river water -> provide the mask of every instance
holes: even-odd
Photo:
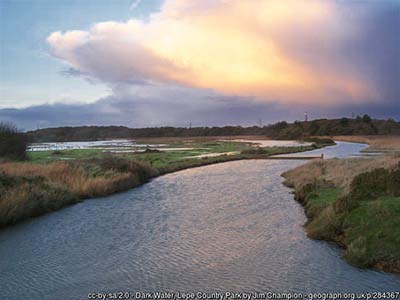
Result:
[[[138,188],[112,196],[86,201],[0,231],[0,299],[87,299],[87,293],[103,291],[214,291],[337,292],[396,291],[400,286],[400,276],[369,270],[362,270],[348,265],[341,257],[342,250],[328,243],[308,239],[302,226],[306,220],[302,207],[294,199],[291,190],[282,185],[281,173],[305,162],[293,160],[247,160],[219,164],[186,170],[162,176]],[[317,155],[322,152],[329,156],[350,156],[365,146],[360,144],[340,143],[336,146],[312,152]]]

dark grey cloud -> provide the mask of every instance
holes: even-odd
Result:
[[[268,124],[283,120],[291,121],[303,119],[304,112],[307,111],[311,119],[323,118],[349,117],[354,113],[355,115],[367,113],[376,118],[394,118],[400,121],[400,110],[397,104],[383,106],[369,105],[355,105],[338,108],[333,110],[322,107],[288,106],[277,103],[265,103],[239,97],[230,97],[214,95],[208,95],[201,99],[197,99],[195,106],[184,98],[178,98],[178,92],[175,99],[170,101],[153,97],[149,98],[144,97],[132,99],[131,95],[110,96],[91,104],[53,104],[36,106],[20,109],[0,109],[0,121],[7,121],[15,123],[18,127],[27,130],[47,127],[93,125],[122,125],[130,127],[177,126],[202,126],[242,125],[247,126],[258,125],[260,118],[264,124]]]
[[[390,106],[396,104],[400,107],[400,2],[396,1],[378,1],[373,4],[373,10],[369,10],[361,16],[363,27],[362,33],[358,34],[358,39],[349,42],[342,50],[347,59],[349,65],[354,65],[360,73],[364,74],[372,84],[377,84],[379,95],[379,99],[382,105],[388,104]],[[377,109],[381,108],[378,104]]]
[[[308,27],[300,26],[290,29],[286,33],[278,32],[276,38],[282,46],[280,49],[307,65],[313,66],[313,70],[319,70],[320,74],[328,74],[331,70],[335,73],[345,75],[351,78],[362,78],[365,83],[374,88],[377,92],[375,101],[383,105],[400,104],[400,1],[336,1],[337,5],[337,26],[328,27],[321,31],[318,27],[311,31]],[[341,97],[347,97],[338,93],[336,97],[338,102],[341,102]],[[336,91],[325,90],[327,95]],[[363,99],[358,99],[362,102],[368,103]]]

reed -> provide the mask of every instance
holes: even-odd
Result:
[[[122,159],[106,158],[104,159],[69,162],[57,162],[46,164],[35,164],[24,162],[6,162],[0,163],[0,227],[31,217],[37,216],[77,202],[85,198],[104,196],[131,188],[142,184],[154,175],[154,171],[145,164]]]
[[[400,161],[400,157],[395,155],[372,158],[360,158],[338,159],[332,159],[324,160],[316,159],[306,164],[283,173],[282,175],[286,180],[285,184],[299,190],[307,184],[314,184],[321,181],[330,183],[338,187],[348,190],[353,179],[358,175],[364,172],[367,172],[377,168],[381,168],[390,169],[396,167]]]

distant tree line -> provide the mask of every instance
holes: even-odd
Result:
[[[18,130],[16,126],[11,123],[0,122],[0,160],[2,159],[23,160],[27,157],[26,153],[26,149],[28,144],[27,136],[23,134]]]
[[[400,134],[400,123],[392,119],[384,120],[374,120],[368,115],[363,115],[352,119],[348,118],[334,119],[321,119],[310,121],[297,121],[290,123],[283,121],[274,124],[261,127],[257,126],[248,127],[236,126],[212,127],[191,127],[191,128],[179,127],[128,128],[123,126],[96,126],[64,127],[41,129],[28,132],[24,135],[32,142],[67,141],[80,141],[125,138],[162,137],[219,136],[256,135],[266,136],[277,139],[299,139],[314,136],[353,135],[369,135]]]

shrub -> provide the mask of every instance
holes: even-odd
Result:
[[[335,145],[335,141],[329,138],[309,137],[309,138],[305,138],[304,141],[314,143],[318,145]]]
[[[246,149],[241,151],[241,154],[248,154],[255,155],[259,154],[257,155],[268,154],[269,152],[267,150],[260,147],[256,147],[258,148],[254,148]]]
[[[375,169],[369,172],[362,173],[354,178],[350,186],[350,193],[344,197],[343,197],[337,202],[336,207],[339,211],[349,211],[358,205],[360,201],[370,201],[382,196],[400,196],[400,164],[398,167],[392,170],[388,169],[380,168]]]
[[[362,121],[366,123],[370,123],[372,120],[372,119],[368,114],[364,114],[362,118]]]
[[[5,123],[1,122],[0,125],[0,157],[16,160],[25,160],[27,157],[26,152],[27,144],[27,140],[23,134],[19,132],[17,128],[13,124],[9,123]]]
[[[308,223],[306,227],[307,233],[309,237],[315,239],[328,240],[332,241],[337,240],[341,232],[341,216],[336,213],[332,205],[329,205],[318,215]]]

